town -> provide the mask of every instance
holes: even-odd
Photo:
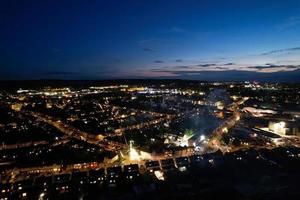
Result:
[[[263,83],[255,82],[209,82],[181,80],[135,80],[127,81],[118,80],[114,81],[73,81],[58,83],[54,81],[35,83],[18,81],[11,86],[12,81],[3,82],[0,94],[0,129],[1,139],[0,154],[1,188],[0,199],[14,199],[81,198],[104,191],[100,194],[110,198],[120,195],[133,195],[150,194],[149,198],[158,191],[173,190],[166,186],[172,182],[180,188],[174,194],[177,198],[181,190],[197,193],[193,187],[200,184],[214,184],[226,180],[235,187],[234,195],[241,194],[247,197],[255,197],[262,191],[251,191],[251,176],[258,177],[264,176],[287,179],[295,172],[295,182],[300,173],[296,170],[300,165],[300,84]],[[274,191],[273,185],[276,180],[268,179],[264,190]],[[208,194],[202,193],[204,200]],[[239,185],[241,178],[245,183]],[[204,182],[191,183],[196,180]],[[225,188],[214,188],[219,191]]]

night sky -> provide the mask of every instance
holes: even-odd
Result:
[[[108,79],[131,78],[172,78],[210,80],[247,80],[270,81],[300,81],[300,0],[293,0],[180,0],[176,1],[160,0],[109,0],[105,1],[87,0],[0,0],[0,79]]]

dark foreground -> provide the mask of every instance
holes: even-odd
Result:
[[[167,162],[162,168],[165,180],[158,180],[152,171],[158,169],[153,165],[146,165],[146,169],[136,165],[124,166],[123,169],[117,167],[107,169],[106,174],[102,169],[86,172],[75,172],[71,174],[63,174],[46,177],[31,178],[25,181],[11,184],[2,185],[0,199],[9,199],[260,199],[264,200],[271,199],[299,199],[300,195],[299,185],[300,171],[300,149],[292,148],[277,148],[272,150],[248,150],[225,154],[218,152],[201,156],[194,156],[187,158],[183,158],[176,160],[177,166],[173,163]]]

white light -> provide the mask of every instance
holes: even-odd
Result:
[[[132,160],[139,160],[140,158],[140,157],[136,149],[134,149],[132,145],[133,143],[133,141],[130,141],[129,155],[129,159]]]
[[[223,133],[228,133],[228,128],[226,127],[225,126],[222,130]]]
[[[201,135],[200,137],[200,141],[206,140],[205,139],[205,135]]]
[[[39,200],[43,200],[45,195],[45,193],[41,193],[39,196]]]
[[[157,179],[160,180],[164,181],[165,179],[164,180],[164,175],[162,171],[155,171],[154,173]]]
[[[185,166],[177,168],[179,169],[179,171],[183,172],[187,170]]]
[[[273,130],[275,133],[285,135],[286,129],[285,130],[286,124],[285,122],[280,122],[278,123],[274,123],[273,128]]]
[[[285,128],[286,125],[285,122],[280,122],[279,124],[281,128]]]
[[[139,155],[137,151],[133,148],[131,148],[129,152],[130,161],[131,160],[139,160]]]

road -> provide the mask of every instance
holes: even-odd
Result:
[[[212,133],[210,139],[208,143],[208,146],[213,149],[220,150],[223,152],[227,152],[231,150],[229,146],[224,146],[222,143],[222,137],[226,134],[227,134],[229,129],[233,128],[240,119],[242,115],[241,114],[239,111],[239,106],[249,99],[248,97],[245,97],[243,98],[237,102],[235,102],[228,106],[228,110],[231,110],[233,113],[231,117],[230,117],[216,128]]]
[[[56,141],[50,144],[50,142],[48,141],[43,140],[39,141],[32,141],[20,143],[12,144],[2,144],[0,147],[0,151],[3,150],[9,150],[23,148],[39,146],[45,145],[56,146],[63,144],[64,144],[70,141],[70,140],[64,137],[65,138],[62,138],[58,141]]]
[[[29,114],[37,119],[54,127],[61,131],[63,133],[70,138],[83,141],[89,144],[95,145],[100,147],[107,151],[111,151],[115,152],[122,149],[127,148],[125,144],[120,143],[113,141],[112,141],[105,139],[105,136],[101,135],[97,135],[97,137],[88,133],[79,130],[75,128],[70,126],[59,120],[55,120],[55,119],[49,116],[43,115],[39,113],[29,111],[25,114]]]
[[[31,142],[26,142],[14,144],[4,144],[0,146],[0,150],[9,150],[13,149],[24,148],[33,146],[46,145],[50,143],[46,141],[29,141]]]
[[[158,118],[160,119],[155,119],[150,121],[137,124],[129,126],[115,130],[115,133],[118,134],[122,134],[127,130],[139,129],[153,125],[161,123],[162,121],[169,120],[176,117],[177,116],[171,115],[167,115],[163,117]]]

